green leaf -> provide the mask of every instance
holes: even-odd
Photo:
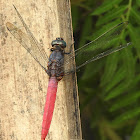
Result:
[[[89,31],[93,30],[92,29],[92,20],[91,16],[89,16],[85,18],[85,20],[82,31],[80,38],[79,47],[83,46],[86,42],[86,38],[89,34]]]
[[[136,2],[140,7],[140,0],[136,0]]]
[[[133,58],[132,50],[132,46],[129,46],[126,50],[125,48],[122,54],[121,52],[121,55],[123,59],[124,63],[123,63],[127,72],[127,76],[126,79],[127,77],[127,82],[132,82],[135,74],[135,61],[136,63],[134,56]]]
[[[85,81],[90,79],[91,77],[95,77],[98,72],[99,71],[100,71],[103,66],[102,67],[102,62],[100,65],[99,61],[97,64],[97,60],[95,64],[95,62],[90,63],[92,64],[87,65],[85,70],[81,78],[81,80],[85,80]],[[92,73],[91,71],[92,68]],[[95,67],[97,68],[94,68]]]
[[[110,78],[111,82],[109,83],[108,84],[105,89],[106,94],[108,91],[109,93],[109,89],[110,90],[116,85],[124,79],[126,75],[126,69],[125,71],[124,66],[123,66],[118,69],[120,70],[117,70],[115,74],[114,73],[113,78]],[[105,80],[107,79],[103,77],[104,78],[101,84],[102,87],[106,82]]]
[[[105,85],[107,83],[111,80],[112,80],[112,76],[113,77],[117,67],[118,57],[119,56],[118,53],[114,53],[114,54],[108,56],[107,59],[105,67],[104,73],[101,80],[101,86]]]
[[[76,23],[73,28],[76,29],[76,26],[80,25],[75,35],[76,40],[80,35],[79,43],[81,47],[87,40],[93,40],[108,30],[112,27],[123,21],[127,18],[129,22],[128,26],[119,37],[121,41],[121,44],[125,44],[127,42],[132,42],[132,45],[125,49],[100,60],[94,62],[84,67],[84,71],[78,73],[78,80],[80,100],[81,100],[80,105],[82,107],[84,114],[88,115],[88,119],[90,124],[94,124],[94,129],[93,127],[91,131],[95,132],[96,129],[97,134],[95,139],[109,139],[107,133],[100,133],[97,127],[99,127],[99,122],[101,122],[102,118],[107,118],[110,125],[111,120],[114,115],[114,121],[115,125],[112,125],[111,129],[119,136],[123,139],[128,133],[132,140],[140,140],[139,128],[140,130],[140,122],[138,123],[136,119],[140,113],[140,105],[139,101],[140,95],[140,65],[139,67],[140,59],[140,23],[140,13],[139,15],[140,0],[132,1],[112,0],[108,0],[94,1],[90,0],[88,1],[82,2],[76,7],[79,14],[74,13],[73,16],[76,16],[74,20]],[[102,42],[100,46],[101,49],[94,50],[94,48],[86,51],[92,54],[99,53],[100,50],[103,51],[107,48],[106,43]],[[114,43],[114,45],[110,44],[114,47],[119,45]],[[131,119],[131,120],[126,122],[124,121]],[[134,133],[132,130],[135,128]],[[97,6],[103,3],[101,6]],[[87,17],[90,16],[90,18]]]
[[[140,95],[140,91],[138,91],[134,93],[130,93],[130,94],[123,97],[116,101],[114,102],[116,103],[112,104],[111,108],[108,110],[111,112],[119,109],[126,106],[131,104],[135,102],[139,99]]]
[[[135,21],[136,20],[139,25],[140,23],[140,16],[138,12],[136,11],[134,10],[136,9],[131,8],[131,15],[134,19],[135,17]]]
[[[127,81],[123,82],[125,81],[121,82],[118,86],[108,93],[108,94],[105,98],[104,100],[107,101],[116,97],[120,95],[121,94],[123,94],[123,92],[126,92],[129,86],[129,82],[128,84]]]
[[[126,77],[125,81],[123,81],[115,88],[111,91],[110,92],[112,92],[108,94],[105,98],[105,100],[109,100],[116,97],[122,93],[126,90],[127,90],[127,87],[132,84],[135,72],[135,59],[133,58],[131,50],[127,48],[128,49],[125,49],[119,53],[122,55],[122,56],[124,60],[124,64],[123,62],[124,67],[123,67],[126,72],[127,76],[126,75],[122,75],[122,76],[126,76]],[[105,88],[105,92],[109,92],[109,90],[111,88],[107,88],[106,90]]]
[[[98,7],[93,13],[92,11],[91,15],[99,15],[111,9],[116,5],[120,3],[122,0],[111,0],[113,1],[107,0],[109,1],[104,1],[104,2],[100,7],[99,5],[99,9]]]
[[[106,14],[105,15],[100,17],[96,24],[97,26],[98,24],[98,26],[106,23],[110,21],[121,17],[121,15],[123,15],[125,10],[129,7],[127,6],[121,6],[117,8],[116,8],[111,11],[110,11]]]
[[[131,109],[131,110],[124,113],[118,117],[114,120],[111,122],[114,124],[118,124],[128,120],[137,116],[140,114],[140,107],[136,107],[135,109]]]
[[[96,26],[97,30],[93,32],[94,33],[86,38],[91,41],[95,39],[110,29],[120,23],[121,23],[121,20],[119,19],[116,20],[102,26]]]
[[[137,123],[137,124],[134,131],[133,132],[131,139],[132,140],[139,140],[140,138],[140,119]]]
[[[135,88],[135,90],[138,86],[139,88],[140,78],[140,73],[139,75],[137,74],[135,78],[134,78],[132,83],[131,84],[131,88]]]
[[[137,54],[137,55],[140,59],[140,49],[139,45],[140,39],[140,35],[139,30],[135,28],[130,24],[128,27],[129,34],[131,39],[133,43],[132,45],[133,45],[136,50]]]

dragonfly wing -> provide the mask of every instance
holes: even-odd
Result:
[[[111,49],[110,49],[95,56],[81,65],[76,67],[77,68],[74,68],[70,70],[68,70],[64,72],[64,76],[68,75],[77,71],[82,67],[87,64],[102,58],[109,55],[113,53],[121,50],[122,49],[123,49],[132,44],[131,42],[128,43],[124,45],[121,45],[118,47]]]
[[[68,56],[66,56],[65,64],[64,68],[65,66],[66,71],[70,71],[67,69],[69,62],[70,64],[72,60],[73,62],[75,58],[76,60],[76,65],[77,65],[76,69],[80,68],[85,65],[96,60],[101,58],[114,52],[117,51],[118,51],[128,46],[129,46],[129,42],[127,45],[123,45],[120,47],[115,47],[118,46],[120,41],[120,35],[123,30],[124,29],[125,29],[128,24],[127,20],[126,22],[123,22],[115,26],[100,36],[94,40],[86,44],[80,48],[76,50],[75,49],[75,54],[72,54]],[[102,54],[104,54],[100,52],[104,52],[105,54],[106,55],[101,55]],[[110,53],[108,53],[108,52],[112,52]],[[96,55],[97,54],[98,54],[100,55]]]
[[[46,70],[47,68],[48,56],[46,54],[45,50],[43,48],[37,41],[33,35],[30,31],[29,29],[23,20],[23,19],[17,10],[16,11],[22,23],[26,30],[27,34],[25,34],[25,33],[21,31],[22,30],[18,28],[11,23],[9,22],[6,23],[7,28],[10,32],[17,40],[32,56],[41,66],[42,68]]]
[[[128,43],[124,45],[121,45],[118,47],[111,49],[108,50],[99,54],[87,61],[81,65],[77,67],[76,66],[76,70],[77,70],[87,64],[94,61],[109,55],[113,53],[121,50],[122,49],[123,49],[132,44],[131,42]]]
[[[10,32],[17,40],[31,55],[41,66],[43,69],[47,69],[47,60],[45,60],[45,59],[41,53],[40,50],[36,49],[36,44],[33,43],[28,36],[24,33],[18,28],[12,24],[8,22],[6,24],[7,28]]]

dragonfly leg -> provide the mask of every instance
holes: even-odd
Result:
[[[69,52],[65,52],[64,50],[64,54],[70,54],[72,51],[72,46],[73,46],[75,42],[71,44]]]
[[[64,74],[64,72],[61,72],[60,74],[56,76],[58,81],[59,81],[63,78]]]

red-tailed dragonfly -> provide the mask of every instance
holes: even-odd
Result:
[[[20,14],[17,10],[15,6],[14,7],[18,16],[20,19],[26,31],[26,33],[25,33],[20,29],[15,26],[11,23],[7,22],[6,24],[7,28],[10,32],[17,40],[31,55],[40,65],[46,72],[49,76],[49,81],[45,105],[42,125],[41,140],[45,140],[49,130],[53,114],[54,107],[55,103],[57,88],[58,82],[62,79],[64,75],[67,75],[75,72],[87,64],[103,57],[120,50],[124,48],[125,48],[131,44],[130,42],[124,45],[121,45],[115,48],[109,48],[112,47],[112,42],[115,41],[119,40],[119,36],[123,29],[127,26],[128,22],[123,22],[110,29],[106,32],[94,40],[86,44],[78,49],[74,51],[74,53],[71,52],[73,44],[70,47],[70,51],[68,52],[65,51],[66,46],[66,42],[62,39],[64,38],[59,37],[52,41],[51,46],[52,44],[51,53],[49,57],[48,57],[43,48],[38,42],[33,35],[27,26]],[[105,46],[107,50],[95,56],[94,55],[93,51],[96,49],[100,49],[104,48]],[[76,65],[76,68],[68,69],[69,62],[74,60],[78,61]],[[64,59],[65,54],[66,55],[67,55],[66,59]]]

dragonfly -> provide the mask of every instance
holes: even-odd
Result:
[[[51,52],[50,56],[48,57],[45,51],[35,38],[24,21],[22,17],[15,6],[14,7],[16,12],[25,29],[26,33],[24,33],[21,29],[17,27],[13,24],[9,22],[6,23],[7,28],[9,31],[16,39],[38,63],[48,75],[49,76],[49,80],[44,111],[42,124],[41,139],[41,140],[45,140],[46,137],[49,131],[53,114],[55,103],[58,84],[58,83],[63,77],[64,76],[74,73],[87,64],[88,64],[103,57],[123,49],[132,44],[131,43],[131,42],[115,47],[111,48],[108,49],[108,46],[113,46],[110,44],[118,39],[119,39],[121,32],[127,27],[128,23],[128,21],[123,22],[117,25],[110,29],[100,36],[94,40],[88,43],[76,50],[72,54],[72,50],[73,44],[70,46],[70,50],[66,53],[65,49],[67,45],[65,41],[64,41],[62,37],[58,37],[54,40],[51,43],[52,46],[50,50]],[[99,54],[94,56],[94,53],[93,53],[95,49],[100,49],[104,48],[105,46],[108,50],[103,52]],[[70,68],[69,66],[71,61],[75,60],[76,58],[76,67]]]

